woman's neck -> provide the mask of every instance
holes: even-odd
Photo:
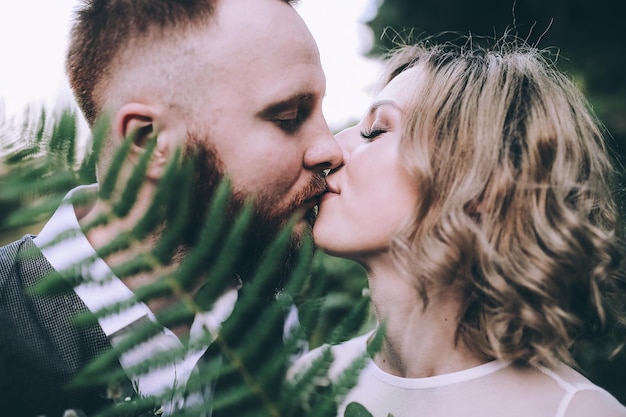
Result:
[[[456,338],[460,304],[458,295],[453,295],[453,290],[449,289],[437,294],[429,293],[429,303],[426,309],[420,296],[412,282],[387,265],[380,266],[368,269],[372,301],[379,321],[385,324],[385,338],[381,349],[374,357],[376,364],[385,371],[396,376],[411,378],[429,377],[463,370],[485,363],[486,359],[472,353]]]

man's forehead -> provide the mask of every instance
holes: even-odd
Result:
[[[276,109],[323,97],[326,85],[317,47],[307,27],[293,7],[282,0],[221,0],[213,18],[205,24],[192,27],[176,36],[163,37],[156,42],[128,52],[125,61],[131,63],[127,76],[131,71],[147,97],[158,88],[171,97],[166,100],[205,110],[208,104],[215,110],[245,110],[257,114],[271,107]]]
[[[305,23],[293,7],[283,0],[220,0],[211,26],[214,32],[212,39],[215,43],[225,48],[239,49],[247,46],[251,49],[269,44],[269,46],[278,44],[284,40],[283,47],[295,46],[301,44],[311,44],[316,48],[315,43]]]
[[[293,8],[282,0],[222,0],[216,14],[214,23],[199,33],[191,43],[192,47],[187,53],[207,79],[207,83],[219,88],[215,83],[228,90],[251,89],[262,91],[268,100],[276,103],[302,100],[307,96],[325,94],[325,80],[316,43],[305,24]],[[307,73],[306,77],[298,73]]]

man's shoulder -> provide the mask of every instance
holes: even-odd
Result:
[[[0,247],[0,282],[2,282],[12,275],[16,274],[15,267],[16,263],[17,263],[24,251],[35,247],[33,240],[33,236],[29,235],[25,235],[21,239]]]
[[[49,273],[49,269],[46,265],[45,259],[35,244],[31,235],[26,235],[21,239],[0,247],[0,311],[4,320],[13,319],[24,319],[25,315],[30,317],[34,313],[28,289],[42,277]]]
[[[28,239],[32,239],[32,235],[25,235],[20,239],[4,245],[0,247],[0,255],[2,258],[14,256],[14,258],[20,248]]]

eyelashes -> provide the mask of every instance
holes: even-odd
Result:
[[[366,140],[369,141],[374,140],[374,139],[382,134],[386,133],[387,131],[386,129],[378,128],[372,128],[370,129],[366,129],[360,132],[361,137]]]
[[[275,121],[276,123],[280,128],[286,132],[291,133],[295,132],[299,129],[302,124],[302,119],[298,117],[291,119],[276,119]]]
[[[300,106],[295,112],[291,112],[285,115],[274,117],[273,120],[279,127],[279,128],[288,133],[294,133],[300,129],[300,128],[310,116],[312,112],[311,108],[307,106]]]

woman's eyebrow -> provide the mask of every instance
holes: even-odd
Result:
[[[370,108],[369,113],[372,114],[379,108],[383,106],[390,106],[401,112],[403,112],[401,108],[395,101],[391,100],[381,100],[373,103]]]

